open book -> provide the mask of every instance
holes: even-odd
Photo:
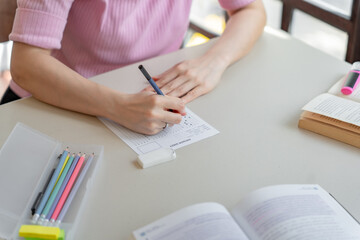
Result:
[[[167,239],[178,240],[199,239],[204,240],[208,239],[215,240],[285,240],[291,239],[302,240],[314,239],[319,240],[360,240],[360,225],[333,197],[318,185],[277,185],[263,188],[249,194],[230,211],[218,203],[202,203],[186,207],[133,232],[135,240],[163,240]]]
[[[344,80],[344,78],[338,81],[329,91],[318,96],[305,105],[302,110],[304,110],[299,120],[298,127],[315,132],[360,148],[360,87],[356,88],[351,95],[342,95],[341,90]]]

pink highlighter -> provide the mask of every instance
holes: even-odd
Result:
[[[359,61],[353,63],[351,69],[347,75],[345,79],[344,83],[341,89],[341,92],[345,95],[350,95],[356,88],[359,83],[360,79],[360,63]]]

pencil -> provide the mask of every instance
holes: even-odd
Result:
[[[83,154],[78,161],[78,162],[70,178],[58,203],[51,218],[52,219],[56,220],[57,217],[64,204],[67,197],[78,175],[83,164],[85,158],[85,154]]]
[[[44,219],[46,222],[46,217],[48,214],[51,208],[54,203],[56,197],[67,174],[70,168],[75,157],[75,154],[72,154],[71,156],[66,163],[66,164],[64,167],[60,177],[59,177],[57,182],[50,196],[40,217],[40,224]]]
[[[55,181],[56,181],[65,161],[65,160],[69,154],[68,149],[67,147],[63,152],[59,162],[55,170],[54,174],[53,174],[49,183],[44,194],[43,198],[42,198],[38,208],[36,209],[35,213],[32,218],[32,222],[35,223],[36,223],[40,215],[43,210],[48,199],[55,185]]]
[[[59,201],[60,197],[61,197],[66,186],[75,168],[80,157],[80,153],[78,153],[75,158],[71,165],[71,166],[62,184],[54,201],[54,203],[51,208],[45,219],[48,220],[49,220],[55,210],[56,207]]]
[[[34,215],[35,214],[36,210],[38,207],[43,196],[45,191],[46,191],[47,186],[48,186],[53,174],[54,174],[55,170],[55,168],[54,167],[49,175],[45,185],[44,186],[42,191],[38,193],[38,195],[31,209],[32,215]],[[62,155],[63,154],[59,154],[59,155],[56,160],[60,159]]]
[[[45,191],[46,191],[47,186],[48,186],[53,174],[54,174],[55,170],[55,168],[54,168],[49,175],[45,185],[44,186],[42,191],[38,193],[38,195],[31,209],[32,215],[34,215],[36,210],[38,207],[43,196]]]
[[[94,153],[93,152],[88,158],[85,165],[78,178],[73,188],[61,211],[58,216],[54,215],[53,216],[51,220],[53,223],[56,219],[56,225],[59,225],[63,219],[67,211],[79,188],[92,162],[94,157]]]

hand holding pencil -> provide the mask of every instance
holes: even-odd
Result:
[[[153,135],[158,133],[169,125],[178,124],[182,121],[182,116],[186,116],[184,101],[177,97],[168,96],[164,96],[159,88],[156,87],[156,83],[154,81],[142,66],[139,68],[148,80],[158,94],[148,91],[144,91],[134,94],[124,94],[121,98],[122,103],[116,112],[113,113],[117,116],[111,116],[110,119],[118,119],[117,122],[122,125],[136,132],[148,135]]]

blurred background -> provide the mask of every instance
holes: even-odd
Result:
[[[346,55],[348,40],[348,34],[345,32],[310,15],[298,10],[294,10],[290,27],[290,32],[292,36],[299,39],[304,42],[333,56],[342,60],[346,60]],[[226,15],[220,6],[217,0],[193,0],[193,3],[190,16],[191,24],[184,40],[183,47],[187,47],[201,44],[209,40],[209,37],[220,35],[224,29],[226,24]],[[353,2],[358,0],[295,0],[299,2],[310,2],[337,15],[350,19],[352,11]],[[9,71],[12,43],[4,40],[0,41],[0,98],[6,88],[11,77]],[[284,0],[263,0],[267,13],[267,27],[281,29],[281,21],[283,2]],[[0,14],[10,14],[5,10],[6,6],[1,6],[1,4],[7,2],[16,0],[0,0]],[[2,25],[0,21],[0,27],[4,28],[4,23]]]
[[[299,10],[294,10],[291,28],[291,35],[316,48],[320,49],[337,58],[344,60],[345,58],[348,37],[346,33]],[[194,0],[190,18],[191,20],[216,33],[221,34],[225,26],[224,12],[219,5],[217,0]],[[309,0],[306,2],[311,2],[338,14],[350,17],[353,0]],[[282,6],[283,4],[281,0],[263,0],[267,14],[267,26],[278,29],[280,29],[281,25]],[[186,42],[187,46],[194,45],[207,41],[207,39],[197,33],[191,32],[187,36]],[[300,2],[304,0],[296,0]]]

